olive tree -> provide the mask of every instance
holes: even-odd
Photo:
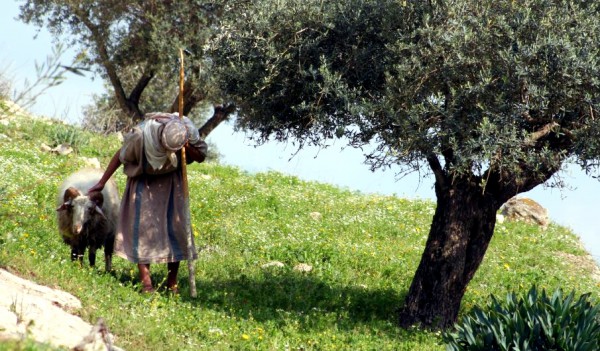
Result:
[[[217,94],[211,87],[211,62],[205,53],[205,46],[218,28],[218,21],[226,1],[217,2],[160,0],[156,1],[135,0],[126,1],[72,0],[24,0],[20,8],[20,18],[23,22],[46,28],[58,41],[62,41],[78,50],[77,58],[80,66],[94,69],[112,88],[114,102],[126,116],[134,121],[140,120],[145,112],[160,110],[174,112],[178,110],[179,79],[178,62],[180,49],[185,49],[186,80],[184,87],[184,114],[188,115],[201,101],[220,99],[222,95]],[[201,130],[205,136],[233,111],[233,106],[222,106],[218,105],[214,115]]]
[[[434,0],[426,1],[359,0],[337,1],[305,0],[267,0],[251,4],[237,13],[238,25],[228,28],[211,44],[222,88],[234,97],[239,110],[236,127],[255,132],[259,141],[295,139],[301,144],[323,145],[328,139],[345,136],[352,146],[376,145],[376,149],[364,155],[372,168],[395,166],[404,171],[421,171],[433,175],[437,204],[423,254],[398,317],[402,326],[417,324],[443,329],[455,322],[465,290],[481,263],[494,232],[497,211],[509,198],[548,182],[567,163],[576,163],[589,172],[595,172],[599,161],[600,127],[600,28],[597,5],[590,1],[544,0],[501,1]]]

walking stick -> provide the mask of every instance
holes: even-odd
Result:
[[[187,168],[185,146],[181,150],[181,164],[184,198],[184,218],[187,234],[188,257],[189,255],[188,263],[190,295],[193,299],[197,296],[196,287],[194,262],[193,258],[194,254],[193,249],[193,233],[191,227],[191,221],[189,197],[189,190],[187,176]],[[183,111],[184,99],[183,95],[184,91],[184,54],[183,49],[180,49],[180,70],[179,93],[178,103],[179,107],[179,118],[183,120]]]

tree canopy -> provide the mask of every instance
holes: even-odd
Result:
[[[374,140],[380,147],[371,159],[374,165],[408,164],[419,168],[432,154],[444,158],[445,169],[482,175],[493,160],[493,169],[522,173],[526,170],[514,168],[517,159],[534,157],[529,162],[557,166],[564,158],[554,159],[559,148],[562,156],[578,156],[579,161],[595,159],[598,147],[587,140],[596,128],[594,91],[598,86],[596,44],[598,33],[594,19],[583,1],[532,1],[496,4],[486,1],[471,4],[466,1],[408,2],[352,0],[341,3],[314,1],[267,1],[247,8],[246,19],[216,42],[223,89],[235,97],[242,110],[238,126],[259,132],[263,138],[296,139],[310,143],[345,134],[358,146]]]
[[[378,1],[373,0],[325,1],[272,1],[249,4],[235,15],[244,19],[222,33],[213,44],[222,89],[233,96],[239,109],[238,127],[256,132],[260,140],[293,138],[302,143],[321,144],[331,138],[346,136],[351,145],[359,147],[373,142],[378,148],[365,156],[373,168],[397,165],[406,170],[424,170],[434,174],[437,206],[423,256],[399,318],[403,326],[418,323],[435,327],[446,327],[455,321],[464,291],[482,260],[493,233],[497,209],[511,197],[548,181],[568,161],[576,162],[587,171],[596,171],[600,154],[600,99],[600,24],[597,20],[598,5],[589,1],[564,0],[484,1]]]

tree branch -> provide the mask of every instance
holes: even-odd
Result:
[[[427,158],[427,160],[432,171],[435,177],[437,185],[436,187],[438,186],[442,188],[446,186],[446,181],[444,172],[439,160],[434,154],[430,154]]]
[[[208,135],[222,122],[226,120],[230,114],[234,112],[236,108],[234,104],[229,104],[225,106],[216,106],[214,114],[199,130],[200,137],[204,139]]]
[[[543,126],[538,130],[530,134],[528,139],[525,141],[525,145],[529,146],[533,146],[542,138],[550,134],[553,130],[555,128],[560,126],[558,123],[553,121],[553,122],[548,123]]]
[[[129,100],[136,105],[139,106],[139,103],[142,93],[154,76],[154,71],[152,70],[148,73],[145,69],[144,72],[138,81],[136,85],[129,96]]]
[[[184,83],[184,105],[183,112],[186,116],[198,103],[206,98],[206,95],[201,92],[188,81]],[[169,112],[177,112],[178,108],[179,94],[178,94],[172,104]]]
[[[118,76],[117,71],[110,58],[106,44],[105,38],[99,29],[89,18],[89,11],[82,11],[76,6],[72,6],[71,9],[73,12],[89,30],[92,38],[98,50],[98,55],[102,65],[105,69],[108,77],[113,87],[116,99],[121,109],[136,120],[142,119],[142,114],[137,104],[130,101],[127,97],[121,81]]]

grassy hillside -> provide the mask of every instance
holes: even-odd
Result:
[[[190,299],[187,288],[187,269],[183,268],[180,275],[181,296],[173,297],[157,294],[148,296],[138,293],[137,268],[121,258],[113,259],[114,273],[103,274],[101,257],[96,270],[70,263],[69,248],[61,242],[56,228],[55,205],[57,187],[67,175],[85,165],[82,157],[97,157],[104,166],[120,144],[116,137],[99,136],[51,121],[11,114],[0,119],[0,266],[39,283],[60,288],[77,296],[84,303],[80,315],[92,324],[101,316],[117,338],[117,345],[127,350],[442,350],[439,334],[416,329],[402,330],[396,327],[395,311],[402,303],[423,249],[435,204],[428,201],[412,201],[390,196],[366,195],[273,172],[252,175],[236,168],[211,163],[191,165],[189,169],[193,230],[200,253],[196,265],[198,298]],[[564,228],[554,225],[543,231],[536,226],[514,223],[499,224],[482,266],[470,286],[463,301],[462,311],[466,312],[475,304],[484,304],[492,292],[502,298],[508,291],[526,292],[533,283],[550,290],[560,287],[600,296],[600,285],[593,278],[583,250],[575,235]],[[41,143],[53,146],[66,138],[77,146],[77,152],[64,157],[40,150]],[[166,279],[165,265],[153,265],[153,278],[156,283]],[[312,266],[311,272],[298,272],[292,268],[301,262]],[[272,261],[281,261],[285,267],[261,267]],[[120,170],[116,176],[122,192],[125,178]]]

